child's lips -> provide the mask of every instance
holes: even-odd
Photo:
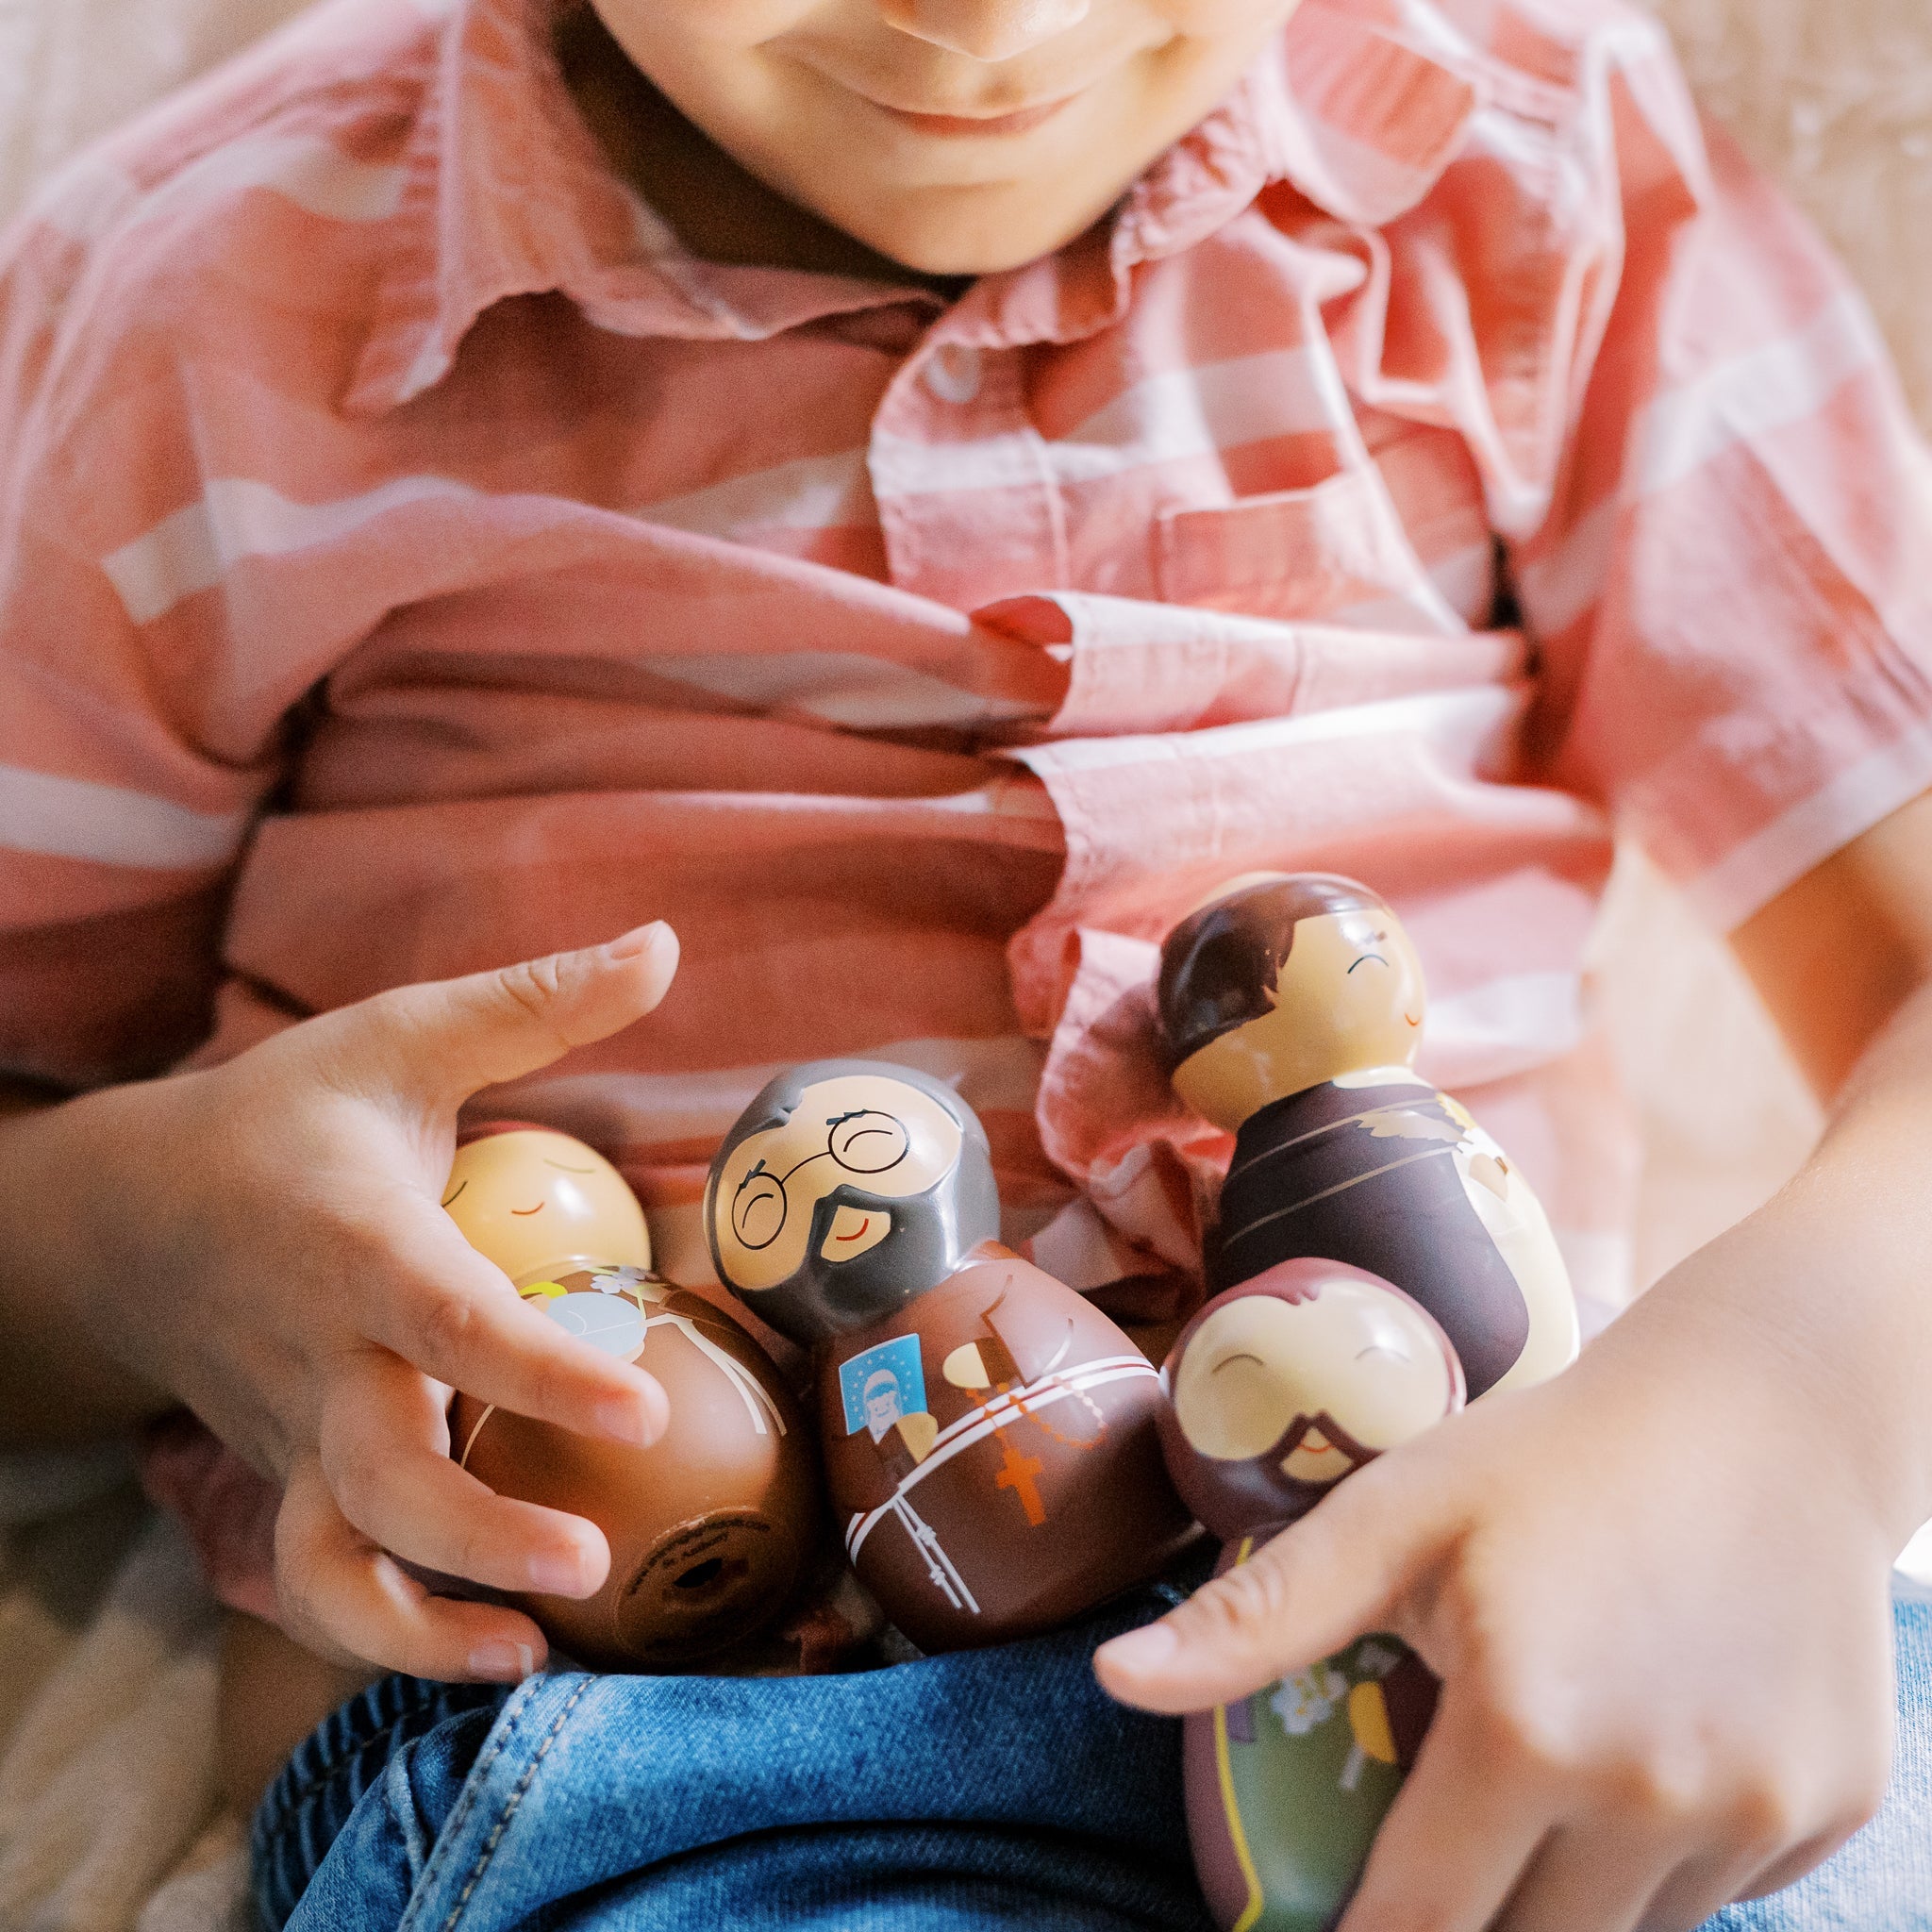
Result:
[[[946,138],[1009,138],[1032,131],[1056,116],[1079,96],[1074,92],[1048,102],[997,115],[968,116],[917,112],[875,101],[872,104],[894,120],[925,135]]]

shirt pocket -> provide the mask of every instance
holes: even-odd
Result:
[[[1399,631],[1462,632],[1468,628],[1428,576],[1378,476],[1367,470],[1352,468],[1311,487],[1241,499],[1226,506],[1166,510],[1156,519],[1154,574],[1163,601],[1260,617]]]

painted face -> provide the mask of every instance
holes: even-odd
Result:
[[[1364,1271],[1321,1261],[1293,1261],[1210,1303],[1183,1335],[1165,1371],[1174,1412],[1167,1446],[1182,1493],[1208,1526],[1225,1537],[1301,1515],[1329,1488],[1377,1455],[1411,1439],[1463,1406],[1461,1367],[1440,1326],[1410,1297]]]
[[[1305,918],[1295,923],[1287,958],[1279,961],[1266,1010],[1211,1041],[1181,1063],[1174,1075],[1174,1087],[1196,1110],[1233,1130],[1268,1103],[1335,1078],[1371,1069],[1408,1066],[1418,1050],[1426,1004],[1421,961],[1401,924],[1386,908],[1376,907]]]
[[[1096,222],[1143,169],[1228,94],[1249,59],[1293,9],[1297,0],[592,0],[600,18],[630,58],[691,122],[762,182],[887,257],[927,274],[981,274],[1046,255]]]
[[[835,1266],[856,1258],[887,1240],[893,1219],[890,1206],[836,1205],[828,1219],[814,1213],[819,1203],[845,1186],[889,1202],[924,1193],[942,1180],[958,1162],[963,1138],[959,1124],[937,1101],[914,1087],[873,1076],[847,1074],[807,1087],[789,1122],[741,1141],[726,1159],[717,1185],[713,1229],[733,1286],[752,1292],[776,1287],[809,1258]]]
[[[458,1148],[442,1205],[471,1245],[497,1265],[519,1287],[558,1275],[587,1262],[650,1268],[651,1247],[643,1215],[634,1195],[615,1168],[589,1146],[560,1132],[531,1128],[487,1135]]]
[[[868,1384],[864,1398],[869,1430],[874,1441],[880,1440],[904,1412],[897,1379],[888,1374],[876,1376]]]
[[[953,1089],[921,1072],[882,1062],[834,1058],[806,1064],[775,1077],[754,1100],[723,1143],[708,1178],[704,1218],[719,1279],[777,1330],[807,1345],[866,1326],[906,1306],[955,1273],[978,1245],[998,1234],[999,1206],[985,1130]]]

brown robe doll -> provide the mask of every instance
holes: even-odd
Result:
[[[566,1651],[600,1668],[660,1671],[706,1660],[754,1634],[783,1611],[805,1577],[823,1514],[810,1441],[774,1364],[729,1315],[652,1273],[649,1237],[640,1207],[617,1171],[583,1142],[546,1129],[513,1124],[477,1130],[459,1147],[443,1205],[468,1240],[559,1324],[624,1360],[638,1362],[664,1387],[671,1419],[665,1435],[647,1449],[591,1437],[458,1396],[451,1417],[452,1454],[497,1492],[586,1517],[605,1531],[613,1558],[608,1583],[588,1601],[533,1594],[515,1598]]]
[[[1579,1333],[1567,1272],[1543,1211],[1523,1175],[1457,1101],[1412,1072],[1425,1010],[1421,961],[1391,908],[1365,886],[1328,874],[1303,874],[1238,881],[1178,924],[1162,947],[1160,1014],[1181,1098],[1238,1137],[1208,1261],[1210,1291],[1229,1289],[1291,1257],[1318,1257],[1349,1262],[1396,1284],[1440,1321],[1459,1357],[1472,1395],[1546,1379],[1575,1357]]]
[[[1194,1532],[1163,1473],[1156,1420],[1160,1399],[1155,1369],[1116,1325],[1083,1298],[994,1241],[998,1208],[984,1128],[952,1089],[898,1065],[834,1059],[802,1066],[770,1084],[731,1131],[710,1173],[705,1219],[719,1276],[771,1326],[815,1350],[820,1432],[829,1487],[854,1566],[893,1624],[927,1652],[1004,1641],[1049,1629],[1158,1572]]]
[[[1164,1374],[1174,1403],[1164,1426],[1171,1465],[1184,1494],[1238,1563],[1362,1462],[1493,1389],[1543,1381],[1574,1358],[1579,1333],[1566,1270],[1542,1209],[1521,1174],[1460,1105],[1411,1072],[1425,1011],[1422,964],[1393,911],[1367,887],[1329,874],[1236,880],[1178,925],[1163,944],[1158,1003],[1179,1094],[1238,1137],[1207,1262],[1213,1299],[1181,1334]],[[1188,1722],[1184,1765],[1197,1868],[1219,1923],[1247,1932],[1324,1932],[1338,1920],[1433,1709],[1434,1683],[1417,1658],[1391,1637],[1371,1636],[1274,1690]]]

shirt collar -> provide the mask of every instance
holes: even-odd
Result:
[[[839,276],[708,263],[691,258],[608,166],[559,75],[551,36],[559,0],[460,0],[421,43],[423,100],[403,161],[404,181],[373,324],[346,402],[352,410],[379,414],[440,382],[477,317],[515,294],[562,292],[596,325],[632,335],[757,340],[827,315],[905,302],[917,291]],[[986,344],[1076,340],[1124,314],[1136,265],[1183,251],[1240,213],[1271,183],[1286,181],[1337,220],[1375,227],[1421,202],[1453,158],[1481,101],[1474,61],[1425,50],[1374,15],[1386,0],[1306,0],[1227,101],[1152,166],[1101,227],[1041,262],[980,281],[948,319],[947,335]]]

